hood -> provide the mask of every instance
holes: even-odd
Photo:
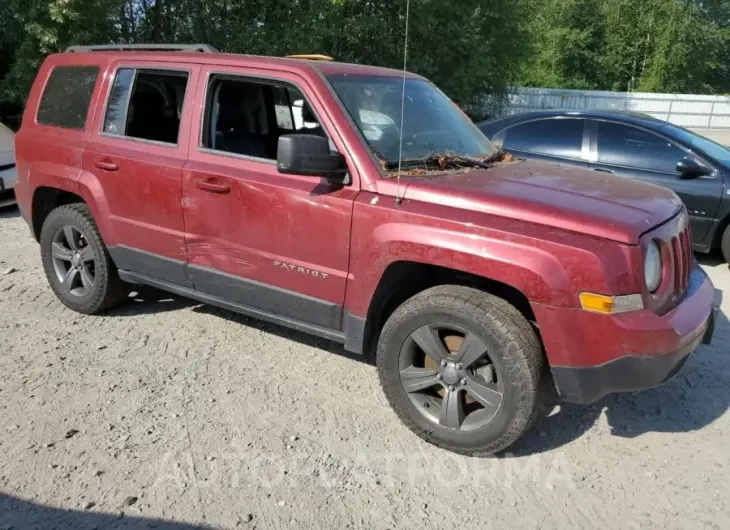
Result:
[[[680,198],[671,190],[639,181],[603,173],[536,161],[524,160],[498,167],[408,179],[404,198],[477,211],[562,229],[628,244],[637,244],[641,235],[675,215],[683,207]]]

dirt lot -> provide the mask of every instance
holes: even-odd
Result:
[[[644,393],[609,398],[592,407],[556,407],[507,458],[465,459],[424,444],[401,425],[383,400],[373,366],[345,356],[338,345],[147,289],[107,317],[83,317],[61,307],[45,283],[35,242],[14,208],[0,215],[0,528],[190,528],[199,526],[221,528],[498,528],[513,527],[730,528],[730,322],[730,295],[726,299],[713,346],[700,348],[680,376],[664,387]],[[703,263],[718,288],[730,290],[729,266],[704,258]]]

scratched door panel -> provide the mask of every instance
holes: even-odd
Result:
[[[328,92],[311,88],[306,81],[283,69],[275,72],[227,67],[211,66],[202,70],[198,97],[201,102],[194,117],[188,161],[183,171],[183,204],[189,272],[196,287],[245,305],[255,306],[318,324],[337,320],[344,300],[348,268],[352,208],[360,184],[356,174],[351,186],[332,186],[319,178],[279,174],[276,167],[276,141],[280,135],[298,131],[284,131],[296,121],[292,110],[288,120],[281,120],[284,104],[292,105],[290,89],[294,89],[319,119],[324,134],[330,138],[332,148],[342,153],[347,151],[323,108]],[[234,149],[230,148],[230,138],[237,138]]]
[[[190,160],[184,171],[184,203],[188,262],[191,266],[205,268],[332,302],[343,303],[347,275],[352,211],[355,192],[352,188],[334,189],[316,179],[280,175],[274,165],[201,153],[197,160]],[[228,183],[231,192],[224,194],[207,193],[197,188],[195,182],[202,179],[218,179]]]

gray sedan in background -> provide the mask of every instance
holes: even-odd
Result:
[[[0,208],[10,205],[15,203],[14,188],[17,178],[15,163],[14,142],[14,133],[0,122]]]

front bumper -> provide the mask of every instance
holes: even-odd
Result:
[[[721,301],[721,292],[715,289],[706,274],[695,264],[688,289],[682,302],[667,314],[660,316],[647,310],[615,315],[602,315],[574,309],[535,307],[535,312],[542,334],[556,387],[563,400],[583,404],[592,403],[611,393],[644,390],[661,385],[679,372],[694,349],[701,343],[710,344]]]

